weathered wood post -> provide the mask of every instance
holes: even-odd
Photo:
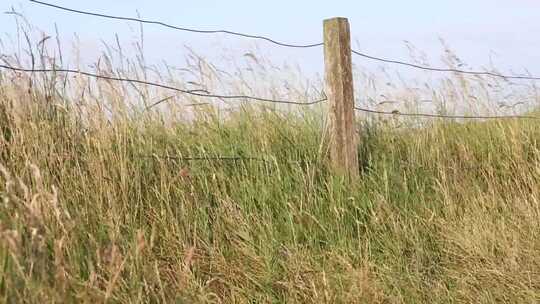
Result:
[[[330,151],[330,159],[333,170],[337,173],[345,176],[352,180],[356,179],[359,174],[359,167],[357,149],[358,138],[355,131],[354,120],[355,115],[354,104],[354,92],[352,70],[352,59],[349,21],[345,18],[333,18],[324,21],[324,40],[326,93],[329,104],[329,112],[328,123]]]

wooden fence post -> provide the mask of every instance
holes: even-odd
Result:
[[[359,167],[357,149],[358,137],[355,131],[354,91],[352,71],[352,59],[349,21],[345,18],[333,18],[324,21],[324,42],[326,93],[329,104],[328,131],[329,129],[330,159],[332,168],[338,174],[343,175],[353,180],[359,176]]]

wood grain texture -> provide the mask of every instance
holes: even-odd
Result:
[[[333,18],[324,21],[324,40],[326,92],[329,102],[329,129],[330,158],[333,169],[338,173],[353,179],[357,178],[359,174],[358,152],[358,137],[355,130],[354,91],[352,69],[352,58],[350,38],[350,27],[347,18]]]

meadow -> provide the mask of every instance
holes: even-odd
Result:
[[[239,101],[225,108],[203,98],[177,96],[149,110],[144,105],[168,96],[169,92],[113,81],[89,79],[81,75],[25,73],[0,70],[0,301],[6,303],[447,303],[540,303],[540,131],[538,119],[463,120],[357,115],[361,177],[352,184],[329,171],[325,128],[326,104],[294,107]],[[207,85],[246,90],[248,80],[260,83],[260,93],[308,100],[316,95],[296,77],[287,93],[280,92],[270,75],[280,72],[253,56],[247,59],[256,69],[227,79],[194,55],[195,64],[187,71]],[[493,108],[483,91],[507,84],[500,80],[448,75],[440,86],[428,88],[439,101],[433,109],[441,113],[463,109],[462,96],[476,96],[475,111]],[[115,63],[111,49],[95,69],[101,74],[141,77],[150,70],[139,60],[128,61],[125,67]],[[51,66],[59,62],[36,44],[29,47],[38,66]],[[359,96],[365,95],[372,80],[357,69]],[[2,58],[14,66],[26,65],[20,57],[10,55]],[[187,86],[171,72],[160,80]],[[520,91],[535,97],[536,88],[532,85]],[[415,100],[406,86],[404,99]],[[527,114],[540,116],[532,107]]]

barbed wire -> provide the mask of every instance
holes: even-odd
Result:
[[[123,78],[112,76],[105,76],[77,70],[67,69],[32,69],[16,68],[5,65],[0,65],[0,68],[10,69],[15,71],[28,72],[39,72],[43,73],[54,72],[59,72],[79,74],[95,78],[148,85],[175,91],[182,93],[200,97],[226,99],[247,99],[264,102],[288,104],[301,105],[311,105],[327,101],[326,97],[310,102],[298,102],[257,97],[245,95],[226,95],[212,94],[205,90],[188,90],[157,83],[133,79]],[[281,46],[297,48],[309,48],[323,46],[325,43],[320,43],[304,45],[283,43],[267,37],[247,34],[225,30],[202,30],[180,27],[172,25],[162,22],[128,17],[116,16],[74,9],[37,0],[29,0],[30,2],[66,11],[81,14],[106,18],[120,20],[132,21],[151,24],[155,24],[177,30],[198,33],[209,34],[222,33],[256,39],[261,39]],[[451,72],[472,75],[479,75],[503,78],[506,79],[540,80],[540,77],[528,76],[513,76],[484,71],[471,71],[449,68],[436,68],[410,63],[403,61],[388,59],[370,55],[351,49],[353,54],[372,60],[381,62],[401,65],[424,70],[439,72]],[[530,119],[539,120],[539,117],[520,115],[498,116],[476,116],[454,115],[446,115],[422,113],[402,113],[398,111],[390,111],[392,112],[374,110],[358,107],[353,108],[359,111],[374,114],[408,116],[436,118],[461,119]],[[160,100],[146,108],[149,109],[158,105],[171,99],[173,97],[169,97]]]
[[[314,159],[292,160],[284,158],[278,158],[271,155],[263,157],[259,156],[247,156],[235,155],[231,156],[215,155],[184,156],[181,154],[170,154],[170,152],[164,151],[162,155],[155,152],[146,154],[140,153],[130,154],[129,156],[136,159],[162,160],[182,162],[246,162],[250,161],[262,163],[300,164],[319,163],[321,159]],[[78,156],[67,153],[54,153],[55,156],[61,155],[63,157],[72,159],[76,159]],[[114,149],[107,149],[114,153]]]
[[[266,162],[270,162],[264,158],[256,157],[251,157],[231,156],[197,157],[186,157],[166,155],[159,155],[155,154],[149,155],[144,155],[140,154],[135,156],[136,158],[149,159],[163,159],[170,160],[187,162],[196,161],[210,161],[210,162],[214,161],[218,162],[221,161],[228,162],[249,161]]]
[[[99,79],[111,80],[115,81],[135,83],[157,87],[175,91],[185,94],[201,97],[209,98],[228,99],[245,99],[264,102],[284,104],[301,105],[312,105],[327,101],[326,97],[310,102],[300,102],[284,100],[280,100],[257,97],[246,95],[225,95],[201,93],[203,90],[188,90],[153,82],[144,81],[136,79],[123,78],[112,76],[106,76],[78,70],[68,69],[30,69],[14,67],[2,64],[0,64],[0,68],[21,72],[34,73],[67,73],[78,74]],[[169,98],[165,98],[147,107],[147,109],[150,109],[170,99]]]
[[[389,115],[404,116],[419,117],[434,118],[457,119],[479,119],[477,120],[484,119],[521,119],[540,120],[540,117],[521,115],[496,116],[476,116],[454,115],[435,114],[421,113],[402,113],[396,110],[392,111],[382,111],[363,108],[355,106],[354,109],[358,111],[374,114]]]
[[[146,19],[110,15],[74,9],[37,0],[29,0],[30,2],[49,7],[74,13],[112,19],[138,22],[158,25],[177,30],[190,32],[194,33],[211,34],[221,33],[248,38],[264,40],[280,46],[295,48],[310,48],[324,46],[324,42],[311,44],[292,44],[280,42],[274,39],[264,36],[247,34],[243,33],[226,30],[201,30],[176,26],[159,21],[145,20]],[[469,71],[451,68],[436,68],[410,63],[403,61],[382,58],[374,56],[352,49],[351,50],[352,53],[365,58],[376,61],[394,64],[401,65],[424,70],[439,72],[451,72],[472,75],[479,75],[495,77],[507,79],[532,80],[540,80],[540,77],[532,76],[518,76],[506,75],[493,72],[479,71]]]
[[[295,48],[311,48],[324,45],[324,43],[306,44],[292,44],[280,42],[271,38],[263,36],[247,34],[228,30],[202,30],[182,27],[176,26],[159,21],[147,20],[139,18],[116,16],[86,11],[79,10],[35,0],[30,0],[30,2],[74,13],[99,17],[118,20],[133,21],[142,23],[158,25],[177,30],[195,33],[208,34],[216,34],[220,33],[255,39],[264,40],[280,46]]]
[[[388,63],[402,65],[424,70],[439,72],[451,72],[463,74],[489,76],[502,78],[507,79],[535,80],[540,80],[540,77],[526,76],[513,76],[500,74],[492,72],[478,71],[469,71],[457,69],[447,68],[435,68],[409,63],[403,61],[393,60],[372,56],[352,49],[352,53],[368,59]]]
[[[269,99],[244,95],[222,95],[203,93],[199,92],[208,92],[205,90],[186,90],[162,84],[135,79],[123,78],[111,76],[105,76],[78,70],[66,69],[31,69],[19,68],[0,64],[0,68],[21,72],[38,73],[70,73],[83,75],[94,78],[124,82],[129,82],[153,86],[162,88],[200,97],[228,99],[249,99],[257,101],[286,104],[303,105],[312,105],[326,101],[327,97],[310,102],[299,102],[280,100]],[[363,112],[374,114],[388,115],[409,116],[432,118],[463,119],[525,119],[540,120],[540,117],[520,115],[498,116],[475,116],[453,115],[448,115],[421,113],[402,113],[398,111],[383,111],[368,109],[355,106],[354,109]],[[169,97],[160,100],[146,108],[147,110],[173,98]]]
[[[264,158],[266,157],[255,157],[251,156],[247,157],[237,156],[201,156],[193,157],[195,156],[185,157],[173,155],[156,155],[158,154],[147,155],[139,154],[134,156],[135,158],[144,159],[163,160],[181,162],[231,162],[235,163],[242,162],[254,162],[268,164],[291,164],[302,165],[319,163],[319,160],[314,159],[296,160],[292,160],[280,159],[272,157]]]

